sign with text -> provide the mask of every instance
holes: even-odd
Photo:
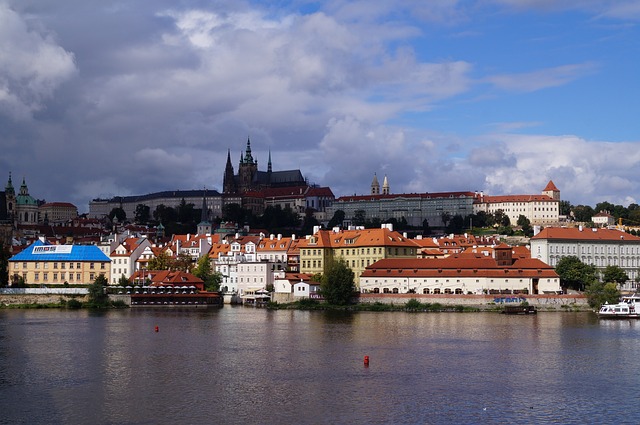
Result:
[[[72,251],[72,245],[42,245],[40,246],[34,246],[32,253],[35,254],[70,254]]]

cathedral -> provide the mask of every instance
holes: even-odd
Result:
[[[0,208],[0,219],[11,220],[14,225],[29,224],[37,224],[39,216],[38,212],[39,208],[39,202],[30,195],[24,177],[18,194],[17,196],[12,181],[11,173],[4,191],[0,197],[3,198],[4,209]]]
[[[238,171],[236,175],[231,160],[230,152],[229,150],[223,179],[223,194],[241,194],[250,191],[258,191],[269,188],[307,186],[307,183],[299,170],[272,171],[272,166],[271,155],[269,152],[267,171],[258,171],[258,161],[252,156],[250,140],[248,138],[245,152],[241,153]]]

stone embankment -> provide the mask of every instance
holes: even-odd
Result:
[[[527,295],[523,294],[517,295],[473,295],[451,294],[430,295],[416,294],[360,294],[358,302],[372,304],[377,302],[387,304],[403,304],[413,298],[422,303],[441,304],[447,306],[459,305],[490,310],[502,306],[512,306],[519,305],[525,301],[530,305],[542,311],[565,311],[569,310],[590,311],[586,296],[579,294],[561,294]]]

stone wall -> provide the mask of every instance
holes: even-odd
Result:
[[[0,305],[5,306],[9,305],[40,304],[58,304],[62,298],[65,302],[71,299],[76,299],[81,302],[85,302],[89,300],[87,295],[52,294],[2,294],[0,297]]]
[[[518,305],[525,301],[530,305],[534,306],[541,310],[556,310],[563,311],[568,309],[591,310],[588,304],[586,296],[578,294],[548,295],[475,295],[449,294],[432,295],[414,294],[369,294],[360,294],[358,298],[360,303],[374,303],[378,302],[386,304],[403,304],[411,299],[415,299],[423,303],[438,303],[444,305],[460,305],[488,309],[492,309],[498,306]]]

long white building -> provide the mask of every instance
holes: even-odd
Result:
[[[626,272],[630,280],[622,289],[635,289],[636,285],[635,280],[639,276],[640,260],[640,238],[618,230],[612,229],[575,227],[577,228],[547,227],[530,239],[532,257],[538,259],[554,268],[562,258],[569,256],[576,256],[585,264],[595,265],[599,269],[603,269],[608,266],[618,266]]]
[[[531,224],[546,225],[557,224],[559,221],[560,192],[551,180],[543,190],[541,194],[527,195],[513,195],[487,196],[481,193],[476,196],[473,206],[474,214],[481,211],[492,214],[500,210],[508,216],[512,225],[516,224],[520,215],[524,216],[529,220]]]

